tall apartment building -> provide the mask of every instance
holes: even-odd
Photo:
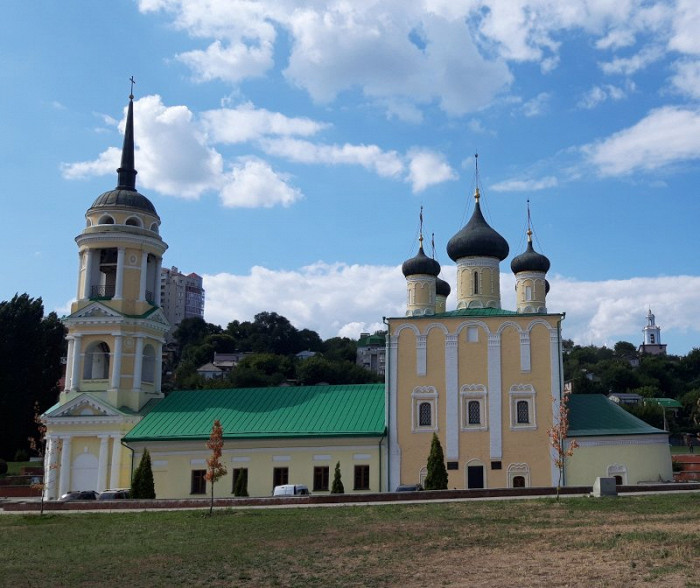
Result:
[[[202,277],[195,273],[191,273],[186,275],[180,272],[176,266],[169,268],[162,268],[160,277],[161,285],[161,307],[173,329],[185,318],[198,317],[203,318],[205,295]]]

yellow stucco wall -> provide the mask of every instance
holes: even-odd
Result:
[[[608,477],[609,467],[623,466],[625,474],[623,478],[624,483],[631,485],[646,482],[673,481],[671,458],[667,436],[663,436],[611,437],[588,437],[576,439],[581,444],[567,460],[565,469],[567,485],[580,485],[591,486],[597,477]],[[656,443],[649,443],[653,439]]]
[[[508,315],[504,316],[423,318],[406,321],[397,318],[390,321],[390,336],[398,331],[396,401],[397,439],[400,450],[400,483],[416,483],[427,463],[432,433],[437,433],[446,454],[448,414],[451,410],[446,393],[446,358],[444,329],[451,334],[460,333],[457,339],[458,391],[466,384],[489,389],[489,334],[500,333],[500,393],[501,409],[500,418],[502,453],[500,459],[492,458],[490,408],[493,397],[486,397],[483,408],[486,427],[482,430],[462,426],[462,413],[459,418],[458,447],[458,469],[448,471],[449,487],[461,489],[467,486],[466,465],[480,464],[484,466],[485,484],[488,488],[509,486],[508,467],[517,464],[528,464],[530,486],[552,486],[552,468],[549,456],[547,430],[552,425],[552,371],[551,356],[550,329],[556,333],[559,315],[533,317]],[[512,427],[511,389],[530,385],[534,390],[534,424],[532,428]],[[437,394],[437,424],[430,428],[417,427],[415,391],[428,392],[434,389]],[[399,328],[408,324],[418,329],[421,334],[427,334],[425,376],[417,373],[417,338],[412,328]],[[530,370],[524,370],[521,362],[521,331],[530,333]],[[468,326],[476,327],[477,341],[469,341]],[[491,461],[501,461],[501,469],[491,469]],[[460,414],[466,406],[460,401]],[[439,323],[442,327],[428,327]]]
[[[385,476],[386,460],[384,448],[380,459],[379,438],[343,439],[326,439],[295,440],[225,441],[222,460],[229,472],[214,485],[214,497],[233,497],[233,468],[248,468],[248,492],[250,496],[271,496],[273,488],[273,468],[286,467],[289,473],[288,484],[305,484],[312,493],[324,494],[329,492],[313,490],[314,476],[314,467],[329,467],[329,489],[332,484],[336,462],[340,462],[342,479],[346,493],[380,492],[380,476]],[[151,457],[157,498],[192,498],[191,490],[192,470],[206,470],[206,459],[212,454],[203,442],[167,442],[135,443],[131,445],[135,450],[134,467],[138,465],[144,447],[148,448]],[[369,465],[370,475],[370,490],[354,491],[354,469],[355,465]],[[208,481],[205,494],[209,497],[210,487]]]

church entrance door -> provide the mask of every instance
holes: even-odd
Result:
[[[484,488],[484,469],[482,465],[476,466],[467,466],[467,485],[468,489],[473,489]]]

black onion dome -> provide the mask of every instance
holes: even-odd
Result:
[[[511,270],[516,274],[526,271],[547,272],[550,267],[550,260],[545,256],[536,252],[533,248],[531,241],[528,241],[527,250],[513,259],[511,263]]]
[[[545,280],[545,294],[548,294],[550,290],[550,285],[548,281],[549,280]]]
[[[417,255],[410,259],[405,261],[402,265],[402,273],[407,277],[412,275],[425,274],[433,276],[437,276],[441,270],[439,263],[433,259],[425,255],[422,245]]]
[[[451,238],[447,245],[447,253],[454,262],[464,257],[494,257],[502,261],[508,256],[509,247],[505,239],[497,232],[488,225],[481,212],[479,203],[477,199],[474,212],[468,223],[457,233]]]
[[[89,210],[113,208],[117,207],[122,208],[127,208],[139,210],[158,216],[154,206],[147,197],[134,190],[116,188],[100,195],[94,202]]]
[[[451,288],[448,282],[437,277],[436,282],[436,295],[441,296],[448,297],[451,292]]]

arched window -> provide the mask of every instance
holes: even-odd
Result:
[[[151,224],[150,229],[152,231],[156,233],[158,233],[158,224],[154,222],[154,223]]]
[[[515,488],[522,488],[526,487],[526,483],[525,478],[526,477],[522,476],[517,475],[519,476],[514,476],[512,480],[512,487]]]
[[[479,275],[477,271],[475,271],[473,275],[474,294],[479,294]]]
[[[142,373],[142,382],[153,383],[155,375],[155,351],[152,345],[148,344],[144,346],[143,354]]]
[[[426,426],[428,427],[432,425],[432,408],[430,402],[422,402],[419,406],[419,426]]]
[[[529,285],[525,287],[525,300],[527,301],[531,301],[532,299],[532,286],[529,286]]]
[[[107,379],[109,376],[109,362],[110,350],[106,343],[102,342],[94,342],[86,348],[84,363],[83,379],[87,380],[102,379]]]
[[[614,477],[616,486],[617,485],[622,485],[623,483],[623,479],[621,475],[615,475]]]
[[[111,216],[107,215],[104,215],[99,219],[98,224],[103,225],[109,225],[114,224],[114,220]]]
[[[519,400],[516,405],[517,417],[517,424],[526,424],[530,422],[529,413],[529,403],[525,400]]]
[[[130,217],[126,220],[125,225],[131,226],[142,227],[142,223],[140,219],[137,217]]]

